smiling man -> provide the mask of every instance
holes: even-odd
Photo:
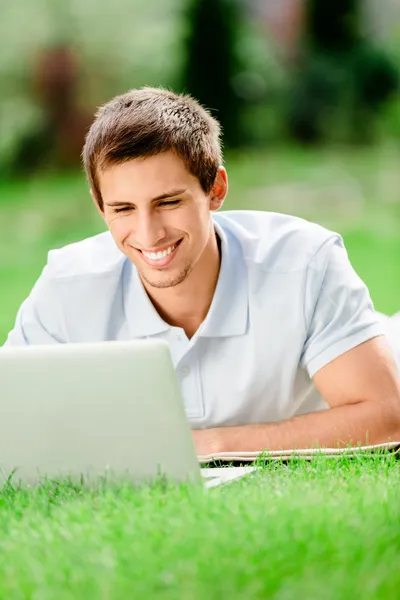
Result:
[[[315,224],[288,215],[243,210],[219,212],[228,191],[228,175],[222,164],[219,124],[193,99],[160,89],[144,88],[116,97],[99,110],[85,142],[83,158],[93,200],[109,231],[49,253],[48,263],[27,300],[21,306],[7,345],[23,345],[156,338],[167,339],[199,455],[223,451],[254,451],[383,442],[400,439],[400,385],[394,357],[400,355],[400,318],[376,314],[366,287],[353,270],[340,236]]]

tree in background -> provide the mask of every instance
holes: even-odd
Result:
[[[35,67],[32,71],[35,94],[43,112],[42,118],[37,124],[36,128],[20,140],[18,151],[15,156],[13,170],[29,172],[41,167],[75,167],[80,164],[80,154],[84,141],[85,134],[92,121],[92,114],[79,106],[78,101],[79,70],[78,61],[71,45],[61,43],[42,50],[37,58]]]
[[[372,41],[363,37],[361,26],[362,22],[360,0],[306,0],[306,24],[302,54],[295,73],[294,82],[289,101],[288,125],[290,134],[299,141],[309,143],[317,142],[334,138],[342,141],[363,142],[372,139],[374,132],[374,119],[380,110],[398,87],[399,75],[396,67],[385,53],[374,45]]]
[[[240,60],[237,53],[238,39],[238,32],[240,28],[240,13],[236,0],[190,0],[185,16],[187,35],[184,45],[185,59],[181,88],[185,92],[190,94],[198,100],[216,116],[222,126],[225,146],[238,146],[243,140],[240,122],[240,112],[243,101],[236,92],[233,84],[234,78],[240,71]]]

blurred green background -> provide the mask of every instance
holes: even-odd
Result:
[[[230,179],[230,192],[224,208],[251,208],[291,213],[320,223],[343,234],[353,264],[370,289],[376,308],[390,314],[400,309],[400,2],[389,0],[257,0],[112,0],[32,0],[28,3],[0,1],[0,345],[12,327],[16,312],[43,268],[48,250],[104,230],[91,201],[79,160],[84,137],[98,106],[117,94],[142,85],[162,86],[191,93],[210,109],[223,125],[226,165]]]

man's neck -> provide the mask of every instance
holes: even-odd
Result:
[[[220,240],[213,229],[210,240],[198,262],[185,280],[180,284],[172,288],[153,288],[145,285],[147,293],[156,309],[165,322],[172,326],[184,328],[188,338],[192,337],[206,317],[212,301],[219,276],[221,257]]]

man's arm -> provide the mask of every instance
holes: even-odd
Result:
[[[352,446],[384,443],[388,441],[400,441],[400,383],[393,358],[385,338],[380,336],[363,343],[340,356],[319,370],[313,377],[316,387],[329,405],[330,409],[307,414],[277,423],[254,424],[236,427],[227,427],[204,430],[194,430],[193,435],[198,455],[222,452],[238,451],[237,452],[292,449],[297,448]]]
[[[382,335],[385,330],[374,310],[368,290],[351,265],[342,239],[338,236],[332,236],[318,249],[308,265],[303,302],[306,334],[299,366],[307,370],[317,389],[331,409],[311,413],[278,423],[256,424],[242,427],[222,428],[194,432],[198,454],[220,451],[253,451],[301,448],[375,444],[390,441],[400,441],[400,384],[393,357],[386,338]]]

